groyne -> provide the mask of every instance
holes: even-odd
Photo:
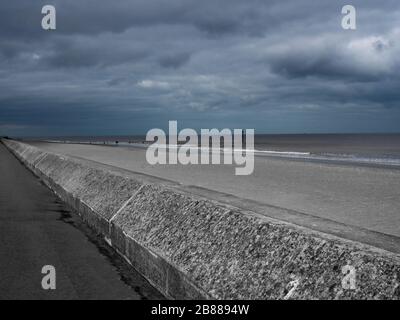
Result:
[[[160,179],[141,177],[140,179],[117,171],[107,170],[95,163],[44,151],[25,143],[4,138],[3,143],[21,161],[64,201],[76,211],[92,228],[105,237],[110,245],[127,259],[129,263],[165,295],[173,299],[400,299],[400,255],[357,242],[343,239],[275,219],[228,205],[193,194],[178,186],[171,186]]]

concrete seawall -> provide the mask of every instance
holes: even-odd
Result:
[[[182,189],[154,179],[137,179],[117,172],[106,170],[94,163],[47,152],[26,144],[11,140],[1,141],[31,170],[64,201],[78,212],[90,226],[105,237],[112,246],[155,286],[168,297],[176,299],[190,299],[194,298],[217,299],[400,299],[400,259],[399,255],[359,243],[342,239],[270,218],[191,194]],[[355,271],[355,289],[346,289],[343,271],[344,265]]]

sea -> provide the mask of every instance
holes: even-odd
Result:
[[[254,140],[254,150],[248,150],[254,152],[256,156],[283,157],[281,158],[303,159],[314,161],[326,161],[393,166],[400,167],[400,133],[398,134],[256,134]],[[113,145],[123,147],[147,147],[150,142],[146,141],[145,135],[117,135],[115,136],[78,136],[46,137],[24,138],[28,140],[42,140],[54,142]]]

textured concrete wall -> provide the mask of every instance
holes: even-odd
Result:
[[[270,299],[400,299],[400,256],[372,247],[310,230],[232,207],[191,194],[179,188],[166,185],[161,180],[157,183],[153,178],[148,181],[135,179],[130,176],[103,169],[95,164],[41,151],[36,148],[16,141],[4,140],[9,149],[65,201],[70,205],[121,254],[154,285],[170,298]],[[355,290],[342,287],[344,275],[341,268],[350,264],[355,270]]]

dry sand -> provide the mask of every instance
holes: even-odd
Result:
[[[158,165],[152,166],[147,163],[144,149],[129,147],[121,147],[35,142],[36,146],[49,151],[87,159],[136,172],[143,173],[175,181],[187,186],[196,186],[229,194],[245,199],[253,200],[263,204],[276,206],[298,211],[306,214],[331,220],[349,225],[400,237],[400,170],[385,168],[359,167],[355,166],[287,160],[270,157],[255,157],[255,172],[249,176],[234,176],[234,166],[224,165]]]

